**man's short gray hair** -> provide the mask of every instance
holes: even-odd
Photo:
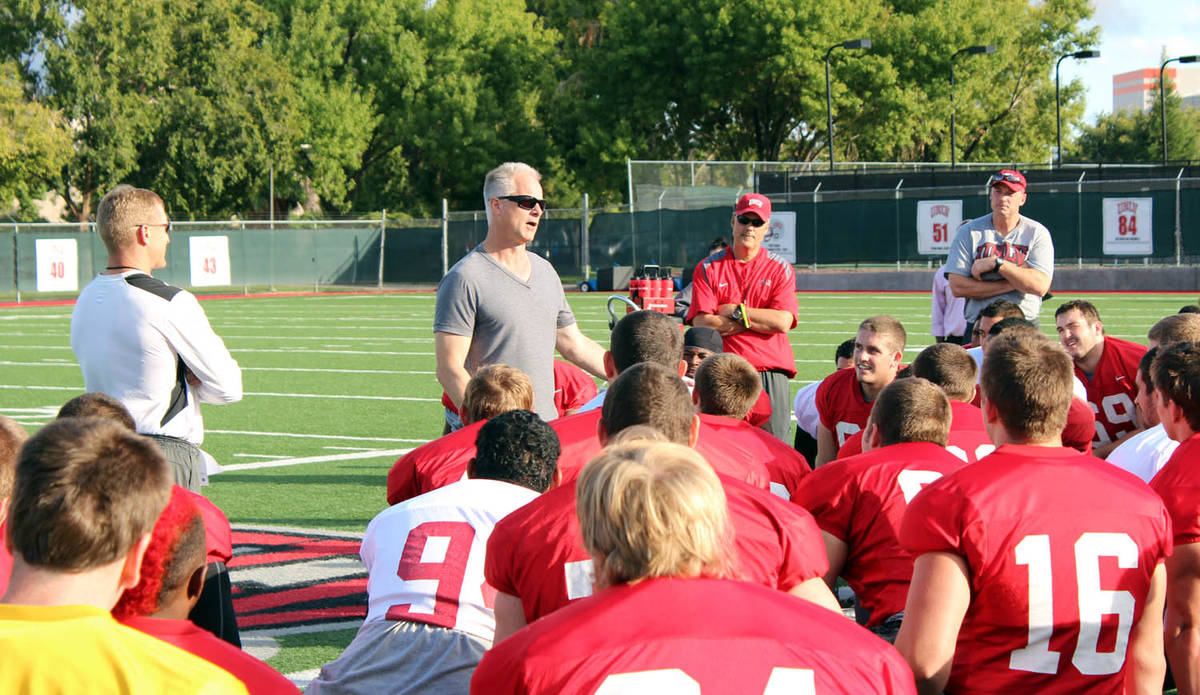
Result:
[[[519,171],[532,175],[540,183],[541,175],[536,169],[524,163],[518,162],[505,162],[492,170],[486,175],[483,188],[483,198],[487,216],[490,222],[491,217],[490,200],[496,197],[513,194],[515,189],[514,178]]]

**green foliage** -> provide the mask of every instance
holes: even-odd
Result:
[[[26,98],[18,68],[14,62],[0,62],[0,212],[7,213],[13,200],[17,203],[20,216],[30,218],[32,214],[31,201],[45,191],[70,154],[70,140],[60,114]]]
[[[998,47],[995,55],[961,55],[955,61],[959,160],[1035,161],[1048,158],[1054,139],[1054,88],[1051,69],[1058,56],[1091,45],[1097,34],[1076,28],[1092,11],[1086,0],[1055,0],[1035,4],[988,3],[977,0],[875,0],[796,3],[783,0],[753,0],[733,4],[716,1],[632,1],[604,4],[586,47],[569,46],[576,71],[565,84],[576,106],[568,116],[555,119],[557,140],[576,142],[567,165],[590,183],[599,181],[613,194],[621,189],[624,159],[793,159],[806,161],[824,157],[828,141],[823,57],[827,48],[854,38],[871,37],[875,45],[867,51],[834,50],[831,56],[831,89],[839,160],[949,160],[950,56],[957,49],[990,42]],[[583,19],[590,2],[531,2],[533,6],[562,13],[545,21],[558,26],[593,26]],[[1076,83],[1063,89],[1064,121],[1068,126],[1082,117],[1082,86]]]
[[[1085,161],[1134,162],[1156,162],[1162,160],[1162,112],[1160,108],[1159,91],[1155,88],[1152,94],[1153,107],[1145,112],[1117,112],[1101,116],[1094,125],[1083,128],[1074,148],[1070,153],[1073,159]],[[1171,160],[1200,160],[1200,111],[1185,107],[1176,91],[1168,90],[1166,100],[1166,123],[1168,143],[1168,154]]]
[[[122,180],[160,190],[176,217],[219,216],[302,206],[306,214],[390,209],[420,216],[438,212],[443,197],[455,208],[475,208],[483,173],[504,160],[524,160],[543,170],[548,196],[560,205],[574,204],[585,189],[597,204],[625,197],[625,159],[740,159],[812,161],[826,156],[824,52],[851,38],[872,37],[873,49],[831,53],[832,98],[839,160],[949,160],[950,56],[959,47],[995,43],[995,55],[961,55],[954,61],[959,160],[1048,160],[1054,140],[1053,65],[1058,56],[1093,44],[1096,36],[1077,27],[1091,12],[1088,0],[1000,3],[981,0],[744,0],[436,0],[82,0],[69,4],[12,0],[0,9],[0,59],[18,60],[27,92],[71,123],[72,153],[54,182],[75,218],[88,218],[103,191]],[[1064,128],[1069,133],[1082,116],[1082,84],[1070,83],[1062,89]],[[23,191],[47,186],[32,173],[24,175]],[[275,200],[267,201],[267,180],[274,170]]]

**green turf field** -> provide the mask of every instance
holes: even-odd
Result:
[[[362,532],[371,517],[385,506],[385,473],[402,452],[439,435],[442,427],[441,390],[434,377],[432,330],[433,293],[393,293],[219,299],[203,302],[211,321],[244,370],[245,400],[229,407],[204,406],[207,435],[203,447],[226,467],[205,491],[236,525],[280,526]],[[62,402],[82,392],[82,381],[69,345],[70,306],[22,306],[1,309],[0,410],[33,430],[49,420]],[[834,346],[853,335],[859,320],[874,313],[888,313],[900,319],[909,331],[909,358],[931,342],[928,293],[807,293],[800,296],[799,325],[790,335],[799,370],[793,388],[824,377],[832,370]],[[1091,294],[1084,297],[1096,304],[1109,334],[1142,342],[1153,321],[1196,299],[1192,294]],[[354,634],[344,623],[337,632],[291,634],[276,638],[271,663],[286,673],[309,672],[336,654]],[[608,326],[604,294],[571,294],[569,299],[584,332],[605,346]],[[1040,323],[1044,331],[1054,334],[1053,309],[1061,302],[1079,296],[1062,294],[1049,301]]]

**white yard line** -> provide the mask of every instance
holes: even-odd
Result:
[[[441,398],[423,397],[376,396],[350,394],[311,394],[289,393],[257,392],[246,392],[244,396],[299,398],[313,398],[320,399],[324,398],[390,401],[415,402],[441,402]]]
[[[267,371],[313,373],[335,373],[358,374],[387,375],[433,375],[436,371],[408,370],[359,369],[319,368],[281,367],[255,367],[241,366],[242,371]],[[36,362],[0,361],[0,366],[47,367],[66,367],[78,370],[78,364],[68,361],[48,361]]]
[[[441,398],[425,397],[377,396],[350,394],[315,394],[293,393],[257,392],[245,392],[244,396],[324,399],[349,399],[412,402],[440,402]],[[81,391],[83,386],[53,386],[0,384],[0,389],[19,389],[57,391]]]
[[[411,443],[420,444],[429,441],[428,439],[418,439],[396,438],[361,436],[334,435],[307,433],[228,430],[216,429],[205,429],[208,434],[217,434],[294,438],[326,439],[331,440],[358,441],[370,441],[394,443]]]
[[[395,458],[410,452],[412,448],[402,449],[380,450],[367,452],[334,454],[330,455],[304,457],[242,464],[234,464],[222,466],[221,472],[213,475],[218,476],[227,472],[291,466],[306,464],[379,458]]]

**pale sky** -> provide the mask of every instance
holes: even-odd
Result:
[[[1064,84],[1075,78],[1082,79],[1087,89],[1086,123],[1094,122],[1098,114],[1112,112],[1112,75],[1143,68],[1158,69],[1164,49],[1168,58],[1200,54],[1200,0],[1092,0],[1095,9],[1092,19],[1085,26],[1099,25],[1102,30],[1099,42],[1100,57],[1086,60],[1067,59],[1062,62],[1060,76]],[[1174,62],[1170,67],[1191,71],[1200,71],[1200,62],[1184,66]]]

